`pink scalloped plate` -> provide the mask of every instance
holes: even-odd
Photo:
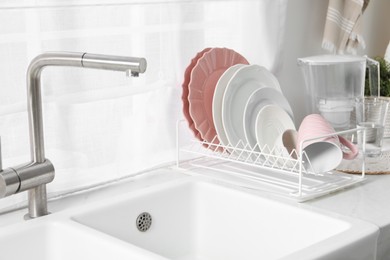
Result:
[[[192,131],[197,139],[203,141],[201,135],[197,129],[196,130],[194,122],[192,119],[189,112],[189,103],[188,99],[189,91],[188,86],[190,82],[191,78],[191,73],[197,62],[205,53],[211,50],[211,48],[205,48],[205,49],[198,53],[197,54],[191,61],[184,73],[184,81],[182,85],[182,92],[183,112],[184,116],[186,119],[189,125],[189,127]]]
[[[219,142],[214,125],[212,113],[212,105],[215,88],[218,81],[222,74],[230,67],[237,64],[249,64],[247,60],[241,55],[233,50],[225,48],[213,48],[202,56],[192,70],[190,78],[188,99],[189,103],[189,112],[191,117],[194,122],[195,127],[201,135],[202,139],[210,143],[219,144]]]

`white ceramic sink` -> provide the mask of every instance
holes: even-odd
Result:
[[[132,250],[127,246],[112,240],[110,237],[106,237],[101,234],[86,229],[81,226],[61,221],[36,221],[38,222],[30,221],[22,224],[11,226],[2,230],[0,237],[0,259],[15,260],[29,259],[32,260],[84,260],[88,259],[101,260],[113,259],[117,260],[140,259],[150,259],[143,257],[145,254],[140,254],[138,249]]]
[[[74,221],[109,235],[127,243],[144,249],[166,258],[178,260],[206,260],[297,259],[374,259],[378,228],[365,222],[321,212],[296,204],[275,201],[253,194],[221,185],[189,179],[180,180],[152,186],[136,192],[131,192],[109,200],[101,201],[85,209],[72,217]],[[152,216],[152,224],[147,232],[140,232],[136,226],[136,220],[139,214],[147,211]]]

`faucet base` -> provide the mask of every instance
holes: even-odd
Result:
[[[42,216],[48,215],[49,213],[47,207],[47,201],[46,184],[42,184],[32,189],[28,190],[28,207],[29,213],[27,214],[29,218],[36,218]]]

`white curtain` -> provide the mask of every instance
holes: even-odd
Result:
[[[2,142],[3,166],[9,167],[30,161],[26,98],[25,73],[30,60],[44,51],[74,51],[128,56],[145,57],[148,61],[147,71],[138,78],[126,78],[123,73],[75,68],[46,68],[42,75],[42,84],[46,157],[54,163],[56,170],[55,180],[48,185],[49,196],[82,189],[137,173],[146,169],[171,162],[175,160],[175,121],[183,118],[181,110],[181,86],[184,71],[193,56],[205,47],[225,47],[233,49],[245,56],[250,63],[263,65],[277,74],[283,40],[287,0],[165,1],[86,0],[82,1],[17,0],[0,2],[0,76],[0,133]],[[23,193],[0,200],[0,209],[5,210],[25,204],[27,194]]]

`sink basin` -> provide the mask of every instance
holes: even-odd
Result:
[[[22,224],[11,226],[1,231],[0,242],[0,259],[15,260],[27,259],[38,260],[83,260],[88,259],[101,260],[114,259],[118,260],[139,259],[150,259],[139,253],[139,250],[132,250],[126,245],[119,243],[98,233],[87,230],[82,226],[73,225],[62,222],[55,222],[37,221],[33,220]]]
[[[293,204],[264,198],[254,194],[215,183],[185,179],[152,186],[139,191],[122,195],[113,199],[100,202],[71,217],[74,221],[166,258],[178,260],[209,260],[222,259],[226,260],[281,259],[374,259],[378,228],[365,222],[317,211],[301,204]],[[150,214],[151,222],[148,217],[136,220],[142,212]],[[141,224],[144,230],[139,232],[136,224]]]

